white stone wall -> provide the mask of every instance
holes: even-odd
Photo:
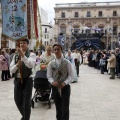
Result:
[[[32,50],[34,50],[34,48],[36,45],[36,39],[32,38],[30,41],[29,45],[29,49]]]
[[[43,44],[46,46],[49,45],[53,45],[54,43],[54,27],[52,25],[48,24],[44,25],[42,25],[43,36],[42,37]],[[47,33],[45,33],[45,28],[47,28]],[[53,39],[52,40],[52,41],[49,40]],[[45,37],[46,35],[46,39]],[[48,36],[49,36],[49,37],[48,38]],[[47,43],[49,44],[46,44]]]
[[[70,26],[69,28],[70,25],[72,29],[73,27],[74,29],[74,25],[77,24],[79,25],[79,28],[81,28],[85,26],[86,26],[86,24],[90,23],[92,28],[96,28],[99,27],[100,24],[103,24],[104,25],[104,29],[108,28],[109,27],[114,25],[114,23],[116,23],[118,27],[118,34],[120,31],[120,17],[119,19],[120,15],[120,5],[116,6],[104,6],[98,7],[100,6],[92,7],[86,7],[80,8],[70,7],[72,8],[68,7],[55,7],[55,35],[58,35],[60,26],[64,25],[66,28],[66,34],[69,34],[69,30]],[[86,17],[87,11],[90,11],[91,13],[91,17]],[[99,11],[102,11],[103,15],[102,17],[99,17],[98,14]],[[76,18],[74,16],[75,12],[78,12],[79,16],[80,17]],[[64,12],[65,12],[65,18],[61,18],[61,13]],[[117,11],[117,16],[113,17],[113,11]],[[69,24],[69,19],[72,22],[70,23]],[[109,19],[109,21],[106,20]]]
[[[48,23],[48,14],[45,10],[40,7],[40,12],[42,24],[47,23]]]

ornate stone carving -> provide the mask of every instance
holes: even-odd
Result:
[[[77,22],[73,24],[74,29],[75,28],[79,28],[80,26]]]

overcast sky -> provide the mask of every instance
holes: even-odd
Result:
[[[51,1],[45,0],[38,0],[38,2],[39,6],[43,8],[48,14],[49,23],[51,20],[53,23],[54,19],[53,21],[55,15],[54,12],[54,10],[55,4],[60,3],[74,3],[87,2],[103,2],[114,1],[118,1],[116,0],[49,0]]]

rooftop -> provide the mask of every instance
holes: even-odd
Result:
[[[100,6],[98,7],[102,6],[100,7],[107,6],[120,6],[120,1],[116,1],[112,2],[88,2],[74,3],[67,3],[59,4],[55,4],[55,8],[67,8],[65,7],[69,8],[74,7],[80,7],[78,8],[82,7],[80,8],[87,7],[95,7]]]

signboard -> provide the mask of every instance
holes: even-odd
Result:
[[[65,43],[65,36],[63,35],[59,35],[58,38],[58,43],[62,45],[63,47]]]
[[[3,20],[2,25],[3,25],[2,28],[2,34],[13,39],[13,40],[17,40],[22,38],[26,36],[27,36],[27,0],[3,0],[1,1],[2,7],[2,22]]]
[[[82,47],[87,46],[85,47],[89,47],[93,46],[97,48],[101,47],[100,46],[100,39],[98,38],[80,38],[76,40],[76,48],[79,49]]]

